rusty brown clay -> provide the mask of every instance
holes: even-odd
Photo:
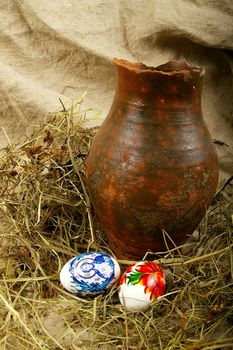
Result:
[[[216,191],[218,180],[218,169],[216,152],[206,125],[203,119],[201,107],[202,75],[200,68],[188,66],[184,60],[172,61],[155,68],[146,66],[140,63],[133,63],[120,59],[114,59],[117,75],[117,85],[114,99],[108,115],[94,138],[86,165],[87,183],[96,215],[107,236],[110,247],[119,259],[141,259],[147,251],[160,252],[168,249],[164,241],[163,230],[168,233],[171,239],[167,238],[167,243],[170,248],[174,247],[172,241],[178,246],[184,243],[187,238],[197,227],[204,215]]]

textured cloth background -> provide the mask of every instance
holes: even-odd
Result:
[[[233,172],[232,156],[233,152],[233,52],[233,4],[232,0],[96,0],[0,0],[0,51],[0,123],[13,143],[24,137],[25,133],[29,134],[32,127],[43,119],[46,113],[60,108],[59,96],[63,101],[78,97],[87,91],[84,105],[102,110],[101,119],[105,117],[110,107],[114,93],[115,71],[111,61],[115,56],[156,66],[172,59],[184,56],[190,64],[201,66],[205,72],[203,92],[203,113],[213,139],[219,140],[223,144],[216,144],[219,157],[222,181]],[[0,147],[6,146],[8,140],[0,127]]]

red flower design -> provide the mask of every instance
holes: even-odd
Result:
[[[144,289],[144,293],[150,293],[150,301],[157,297],[162,295],[165,293],[166,287],[165,277],[162,269],[156,264],[154,262],[142,261],[141,263],[135,264],[130,265],[125,271],[121,277],[119,283],[120,285],[124,284],[128,284],[135,285],[139,284],[145,287]]]
[[[126,282],[126,272],[124,272],[121,277],[119,283],[119,285],[125,284]]]
[[[151,293],[150,298],[150,300],[162,295],[165,293],[166,285],[164,274],[162,269],[156,264],[152,262],[146,262],[136,267],[136,271],[141,273],[140,280],[139,278],[139,283],[144,286],[145,286],[144,292],[147,293]]]
[[[125,271],[121,277],[119,283],[121,285],[125,283],[126,283],[126,278],[127,274],[131,273],[132,271],[132,267],[136,264],[131,264],[131,265],[127,267]]]
[[[127,268],[120,281],[120,284],[126,283],[134,285],[139,284],[145,286],[144,293],[150,293],[150,300],[162,295],[165,293],[166,286],[165,277],[162,269],[156,264],[152,262],[142,261],[141,263],[132,265]],[[132,269],[134,265],[136,269]]]

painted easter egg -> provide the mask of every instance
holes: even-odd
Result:
[[[165,276],[163,270],[156,264],[152,262],[144,261],[140,261],[130,266],[129,266],[123,274],[120,280],[118,293],[121,304],[129,311],[137,311],[146,309],[152,302],[156,298],[163,295],[165,293],[166,287]]]
[[[112,286],[113,283],[117,281],[120,276],[120,267],[118,263],[114,258],[107,254],[99,252],[87,252],[74,257],[65,264],[61,270],[60,275],[60,280],[64,288],[70,292],[74,294],[87,295],[94,295],[102,293]]]

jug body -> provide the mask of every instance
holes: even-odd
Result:
[[[86,175],[88,188],[96,215],[107,236],[110,247],[119,259],[141,259],[147,251],[160,252],[184,243],[188,235],[194,231],[203,217],[216,191],[218,180],[218,168],[216,152],[202,115],[201,104],[202,80],[200,68],[191,68],[183,61],[173,61],[156,68],[115,59],[117,70],[117,83],[115,96],[109,113],[94,138],[86,164]]]

